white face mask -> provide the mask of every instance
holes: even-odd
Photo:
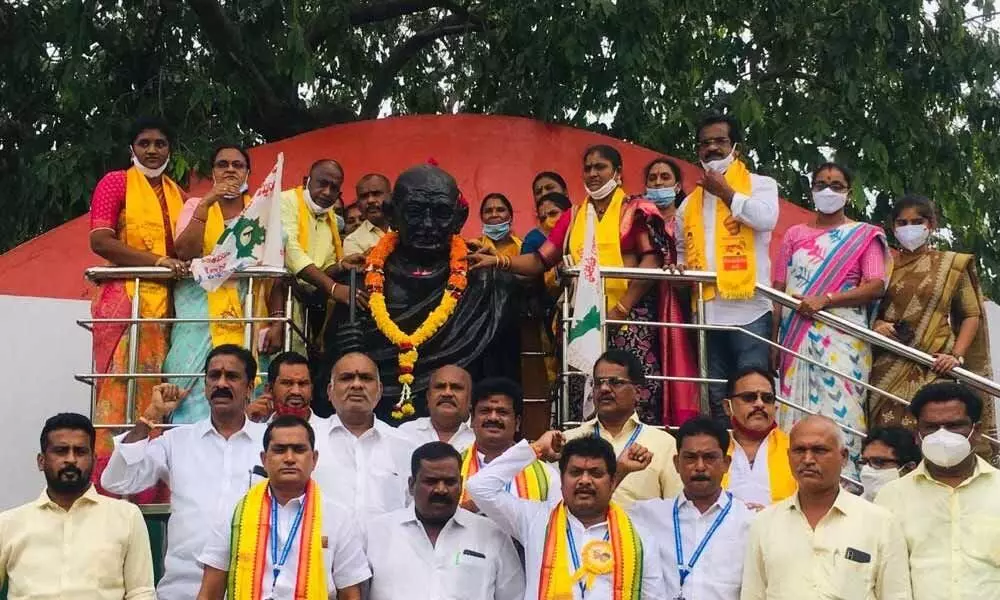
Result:
[[[860,473],[860,480],[864,488],[863,497],[869,501],[873,501],[880,490],[885,484],[900,477],[898,469],[889,468],[883,469],[876,469],[868,464],[862,466]]]
[[[151,169],[143,165],[139,160],[130,146],[130,152],[132,163],[138,171],[148,178],[153,178],[161,176],[166,169],[169,163],[169,155],[162,165],[155,169]]]
[[[896,227],[894,231],[896,238],[905,249],[912,252],[927,243],[930,235],[930,229],[925,225],[907,225]]]
[[[589,195],[592,199],[600,201],[612,194],[617,189],[619,185],[617,178],[617,171],[612,176],[606,183],[596,190],[589,190],[588,188]]]
[[[247,192],[249,188],[248,183],[249,171],[247,177],[241,185],[239,189],[239,194],[241,195]],[[218,182],[213,178],[213,184]],[[230,195],[225,197],[230,198]]]
[[[848,192],[837,192],[829,188],[825,188],[812,193],[814,205],[819,212],[828,215],[836,213],[846,205]]]
[[[968,437],[949,431],[943,427],[937,431],[927,436],[921,436],[921,450],[925,459],[937,466],[944,468],[950,468],[959,464],[972,453],[971,444]]]
[[[306,204],[309,208],[317,217],[322,215],[333,208],[331,207],[323,208],[312,200],[308,187],[309,183],[309,178],[303,186],[303,197]]]
[[[724,174],[735,160],[735,156],[736,144],[734,144],[732,149],[728,156],[724,158],[701,163],[704,169],[708,171],[712,171],[717,173]]]

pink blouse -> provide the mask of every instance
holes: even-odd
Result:
[[[536,252],[547,268],[551,268],[560,262],[563,258],[566,241],[571,229],[573,213],[578,211],[568,210],[564,211],[550,233],[547,239]],[[641,210],[635,210],[629,230],[620,238],[621,250],[622,255],[643,255],[655,251],[645,228],[645,217]],[[622,213],[624,214],[625,206],[623,205]],[[584,210],[581,206],[578,210]]]
[[[90,221],[91,231],[102,229],[113,229],[119,237],[124,226],[124,213],[126,198],[126,170],[107,172],[98,183],[92,195],[90,214]],[[164,229],[167,233],[165,243],[167,256],[174,256],[173,238],[171,234],[170,217],[161,185],[152,187],[159,200],[163,219]]]
[[[797,224],[787,230],[782,240],[776,260],[772,268],[772,282],[787,282],[787,270],[793,255],[803,244],[823,234],[826,230],[813,227],[806,224]],[[886,265],[888,257],[884,248],[878,243],[873,240],[862,253],[858,259],[850,265],[846,279],[852,286],[856,286],[862,282],[880,279],[887,282],[887,270]]]

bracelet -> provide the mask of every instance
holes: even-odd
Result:
[[[156,424],[155,424],[150,420],[144,416],[138,416],[137,422],[145,425],[151,430],[156,428]]]
[[[338,284],[336,282],[332,282],[330,290],[330,294],[332,298],[333,297]]]
[[[207,220],[205,219],[200,218],[195,215],[192,215],[191,220],[199,222],[203,224],[207,224]]]
[[[279,311],[274,311],[270,313],[269,314],[270,317],[284,317],[286,313],[282,310],[277,310]]]
[[[543,455],[542,449],[535,443],[530,443],[532,444],[528,444],[535,454],[536,458],[537,459],[541,459]]]

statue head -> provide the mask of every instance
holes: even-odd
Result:
[[[459,203],[459,191],[455,179],[440,168],[430,165],[420,165],[404,171],[397,179],[392,192],[392,225],[398,231],[400,246],[412,252],[448,255],[451,237],[460,232],[468,215],[468,207]]]

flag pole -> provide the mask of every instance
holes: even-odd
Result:
[[[356,297],[357,297],[357,268],[351,268],[349,272],[349,323],[353,325],[356,321],[357,303]]]

